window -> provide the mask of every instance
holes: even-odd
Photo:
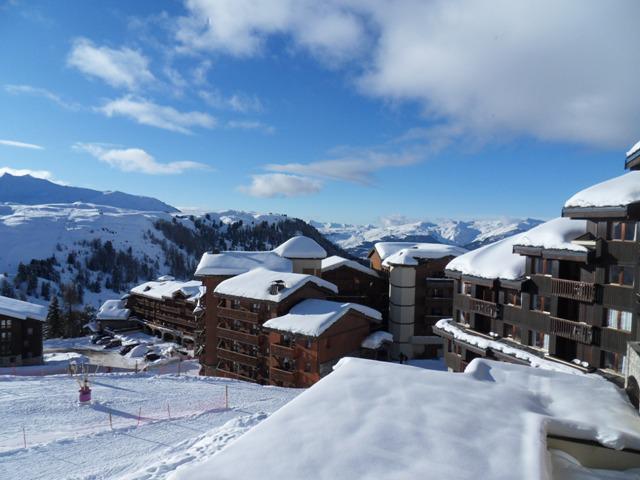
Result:
[[[306,362],[305,364],[304,371],[307,372],[311,372],[311,364],[310,362]]]
[[[27,335],[29,336],[33,335],[33,329],[34,328],[30,327],[28,328],[27,329]]]
[[[258,313],[260,310],[260,304],[258,303],[252,303],[251,308],[251,312],[256,313]]]
[[[632,313],[627,311],[623,311],[614,309],[605,309],[605,326],[607,327],[625,331],[630,332],[632,331]]]
[[[12,337],[12,333],[10,332],[6,332],[2,331],[4,332],[0,332],[0,342],[10,342]]]
[[[614,284],[628,286],[633,286],[634,282],[634,272],[633,267],[627,266],[613,265],[609,267],[608,274],[608,284]]]
[[[529,346],[539,348],[545,351],[549,351],[549,335],[545,334],[546,333],[530,330],[529,335]]]
[[[602,351],[601,364],[602,368],[613,370],[617,372],[623,372],[625,366],[626,360],[626,356],[622,354],[613,352]]]
[[[535,274],[552,275],[553,260],[549,259],[545,259],[538,257],[533,257],[532,260],[532,273]]]
[[[507,324],[505,322],[503,329],[503,337],[508,338],[513,338],[513,335],[514,329],[513,325]]]
[[[460,293],[463,294],[467,295],[471,295],[472,287],[471,283],[467,282],[461,282],[461,289]]]
[[[608,228],[607,237],[609,240],[626,241],[635,241],[635,222],[628,222],[614,221],[612,222],[608,222]]]
[[[535,294],[531,296],[531,309],[533,310],[540,311],[546,313],[550,313],[551,309],[551,298],[546,296]]]
[[[458,318],[458,322],[461,324],[465,325],[469,325],[470,323],[470,313],[461,311],[459,311]]]
[[[516,306],[521,306],[521,295],[519,291],[511,289],[505,289],[504,293],[505,295],[505,300],[504,300],[507,305]]]
[[[12,325],[12,321],[11,320],[3,319],[5,320],[0,320],[0,329],[11,329]]]

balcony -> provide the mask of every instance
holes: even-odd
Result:
[[[218,375],[229,378],[251,382],[255,383],[258,380],[257,377],[246,375],[228,370],[219,366],[216,368]]]
[[[470,312],[478,313],[485,316],[492,318],[497,318],[497,306],[495,303],[479,299],[469,298],[468,301],[468,308]]]
[[[604,349],[608,351],[618,352],[623,354],[626,352],[627,342],[632,341],[632,334],[629,332],[605,327],[599,330],[599,345]]]
[[[293,348],[285,345],[277,344],[270,344],[270,354],[274,356],[281,357],[285,357],[293,359],[296,355],[296,350]]]
[[[278,381],[289,384],[296,384],[297,375],[295,371],[289,371],[278,369],[280,368],[272,367],[270,369],[270,380],[276,382]]]
[[[258,360],[256,357],[237,352],[232,351],[221,348],[217,349],[218,358],[254,367],[258,366]]]
[[[230,340],[233,340],[252,345],[259,346],[259,337],[248,333],[242,332],[220,327],[217,328],[218,337]]]
[[[593,340],[593,330],[592,326],[585,324],[553,317],[549,317],[549,333],[585,344],[591,344]]]
[[[595,299],[595,285],[591,283],[560,279],[554,278],[550,278],[550,290],[552,295],[585,302],[593,302]]]
[[[239,320],[252,323],[258,323],[258,314],[247,310],[234,309],[230,308],[222,307],[217,307],[217,315],[220,317]]]

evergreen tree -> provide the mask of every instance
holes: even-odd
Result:
[[[58,297],[54,296],[49,306],[48,313],[46,318],[45,329],[45,338],[57,338],[62,337],[63,333],[63,321],[61,312],[59,306]]]
[[[45,300],[49,300],[50,298],[50,286],[49,282],[45,281],[43,281],[41,285],[41,293],[40,291],[41,297]]]

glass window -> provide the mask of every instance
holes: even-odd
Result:
[[[633,286],[634,282],[634,271],[633,267],[616,265],[609,266],[608,274],[608,283],[613,284],[629,286]]]
[[[547,352],[549,348],[549,341],[550,337],[546,333],[530,330],[529,335],[529,346],[530,346],[542,349]]]
[[[503,337],[512,338],[513,338],[513,335],[514,329],[512,325],[504,323],[503,333]]]
[[[519,291],[511,289],[505,289],[505,303],[508,305],[517,306],[521,306],[521,296]]]
[[[531,295],[531,309],[547,313],[550,313],[551,305],[551,301],[550,297],[545,296],[536,294]]]
[[[635,241],[635,222],[628,222],[614,221],[608,224],[608,240],[631,241]]]
[[[462,282],[461,285],[461,293],[463,294],[470,295],[471,293],[472,287],[471,283],[467,282]]]
[[[614,309],[605,309],[605,326],[611,328],[631,332],[632,328],[632,313],[627,311],[623,311]]]
[[[626,356],[622,354],[613,352],[602,351],[602,357],[601,364],[602,368],[609,369],[619,372],[623,372],[625,367],[626,360]]]

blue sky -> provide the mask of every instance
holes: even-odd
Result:
[[[153,196],[174,205],[211,210],[235,209],[285,213],[307,219],[356,223],[375,223],[382,217],[401,215],[411,219],[513,216],[548,218],[558,215],[565,199],[583,187],[622,173],[625,152],[640,136],[640,63],[638,59],[640,3],[618,2],[615,10],[592,1],[540,2],[495,0],[483,6],[476,2],[363,0],[293,1],[212,0],[120,2],[25,2],[18,0],[0,4],[0,170],[29,172],[67,184]]]

